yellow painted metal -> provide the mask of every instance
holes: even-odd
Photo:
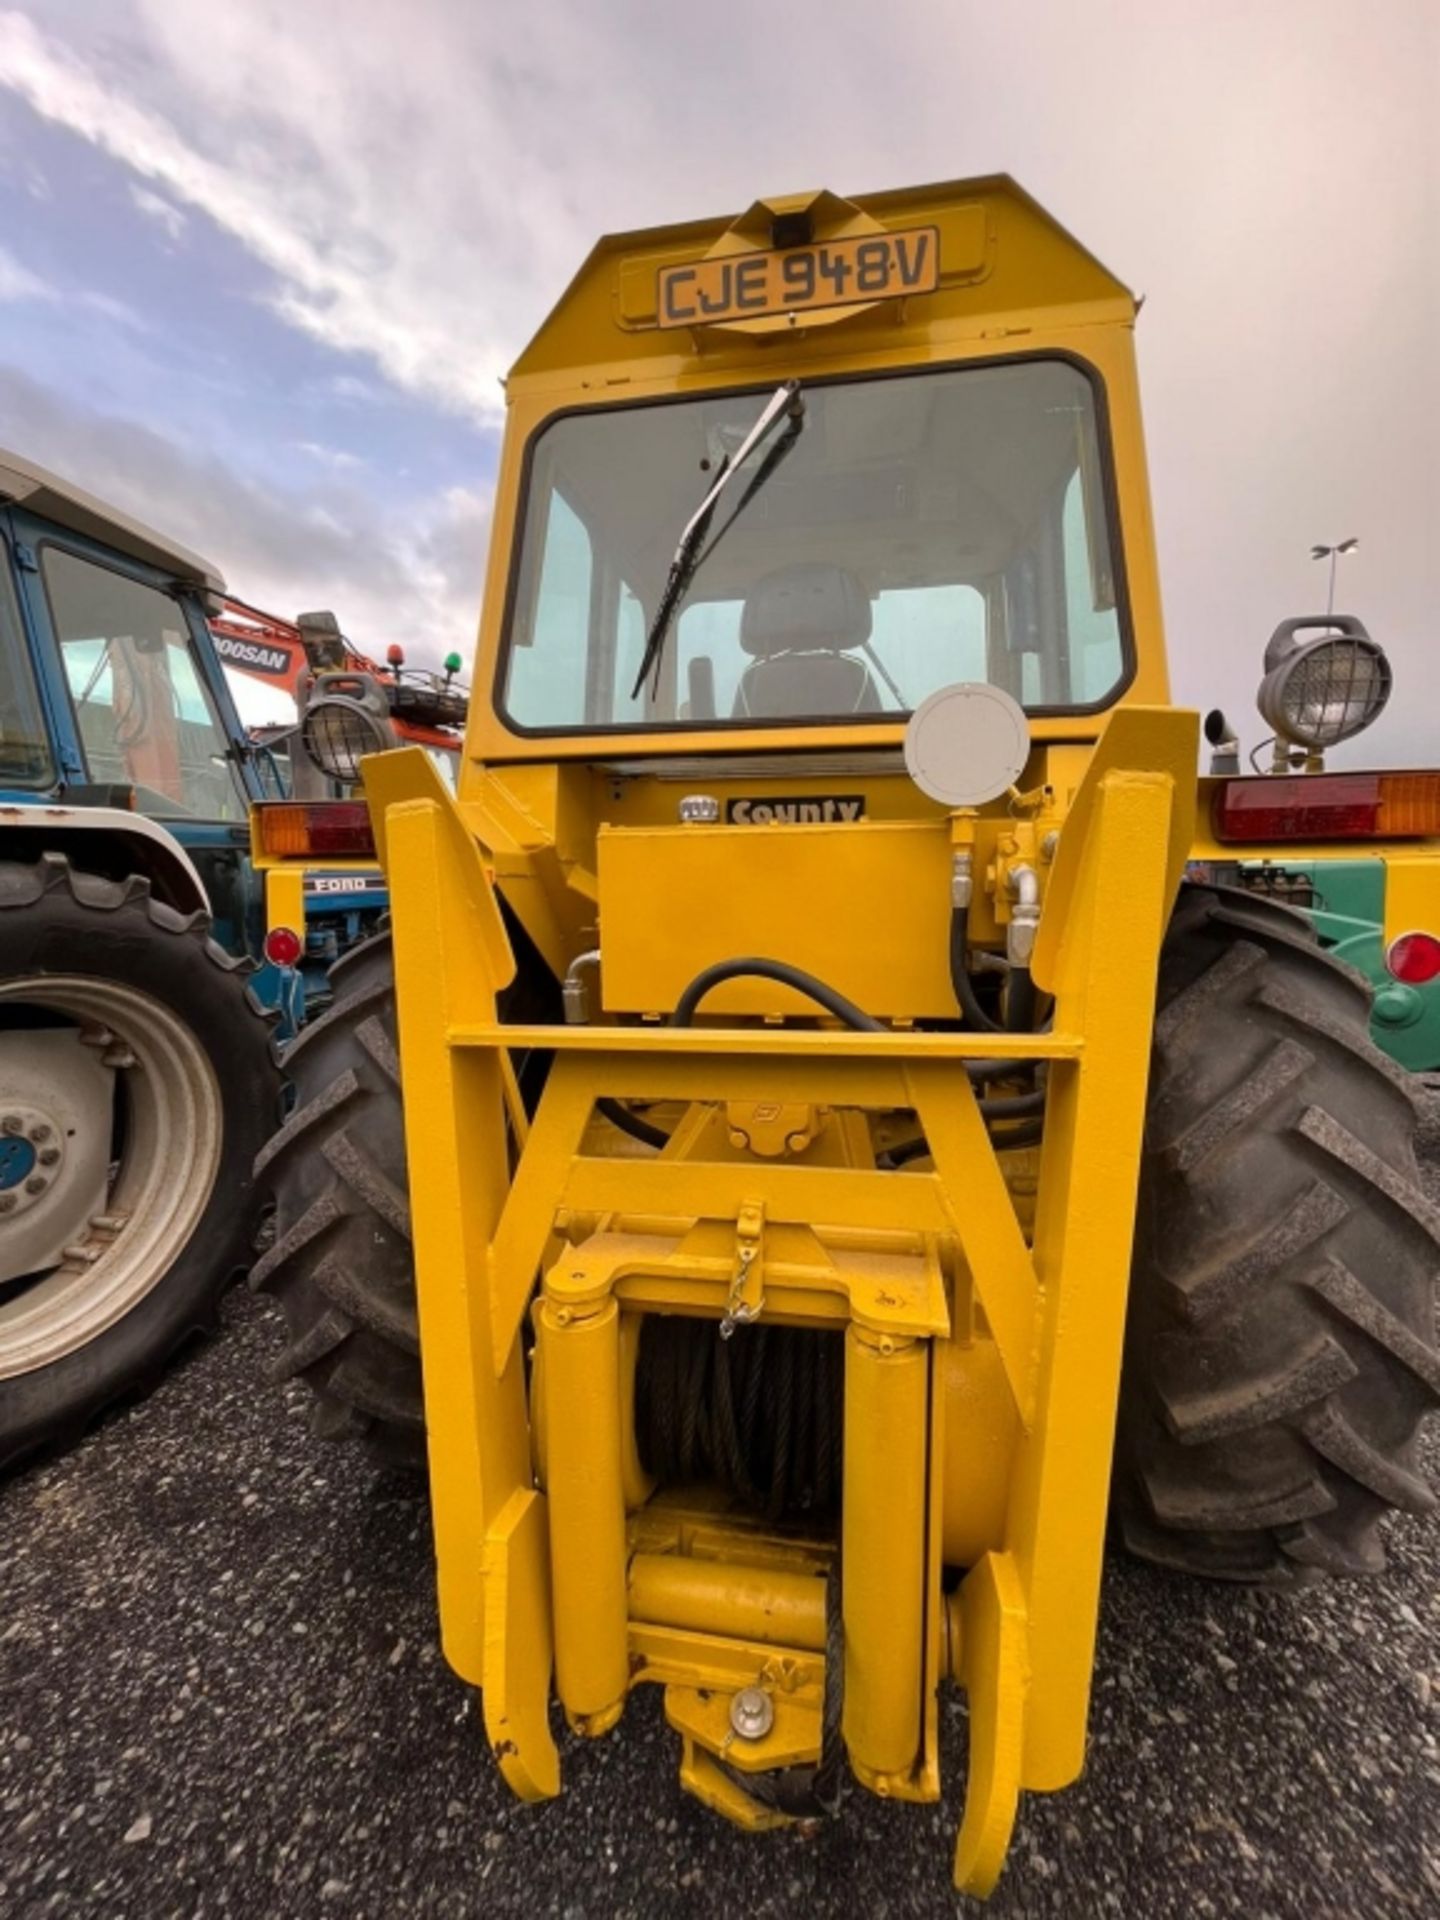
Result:
[[[780,1650],[747,1640],[631,1620],[629,1634],[632,1678],[635,1684],[690,1685],[731,1693],[748,1684],[765,1685],[809,1700],[818,1708],[823,1700],[824,1664],[823,1657],[801,1650]]]
[[[487,1738],[508,1785],[523,1800],[556,1796],[560,1786],[559,1756],[550,1733],[546,1710],[552,1661],[551,1610],[548,1545],[544,1498],[531,1488],[514,1491],[485,1533],[481,1578],[487,1598],[481,1702]]]
[[[928,1490],[928,1347],[920,1342],[902,1342],[852,1326],[846,1340],[842,1542],[845,1685],[842,1728],[852,1767],[861,1780],[884,1793],[892,1777],[910,1775],[921,1758],[923,1641],[926,1606],[926,1513]]]
[[[539,1321],[550,1405],[564,1408],[564,1417],[550,1420],[546,1448],[546,1491],[549,1510],[551,1573],[554,1596],[556,1686],[571,1723],[590,1734],[604,1731],[618,1719],[628,1687],[626,1548],[619,1407],[619,1308],[608,1291],[596,1291],[588,1274],[563,1260],[548,1276]]]
[[[264,889],[266,930],[287,927],[303,935],[305,920],[304,884],[305,870],[303,866],[273,864],[264,868]]]
[[[944,816],[924,822],[877,822],[860,834],[851,826],[601,828],[598,843],[601,923],[605,930],[602,980],[605,1009],[612,1014],[669,1010],[700,971],[716,962],[761,949],[818,976],[876,1016],[958,1017],[948,969],[950,841]],[[717,988],[703,1004],[712,1015],[814,1014],[814,1003],[790,988],[759,980],[736,980]],[[874,939],[875,898],[889,899],[899,922],[890,938]],[[757,927],[756,898],[767,902],[763,922]],[[667,902],[664,914],[653,912],[656,899]]]
[[[985,1553],[1003,1546],[1011,1468],[1021,1432],[1020,1416],[998,1348],[988,1335],[983,1334],[963,1344],[957,1337],[937,1348],[938,1396],[945,1408],[946,1444],[942,1482],[942,1529],[944,1562],[953,1567],[970,1567]]]
[[[1026,1608],[1021,1575],[1009,1554],[988,1555],[968,1574],[961,1591],[960,1660],[969,1704],[969,1771],[964,1812],[955,1852],[954,1879],[960,1890],[983,1899],[995,1888],[1008,1848],[1024,1774],[1024,1701],[1032,1680],[1026,1665]]]
[[[759,1643],[824,1653],[826,1633],[824,1580],[814,1575],[678,1554],[635,1554],[629,1568],[629,1613],[633,1621],[725,1635]]]
[[[1384,919],[1384,938],[1387,944],[1406,932],[1424,931],[1440,934],[1440,844],[1435,844],[1425,853],[1411,849],[1403,853],[1397,851],[1386,855]]]
[[[1078,1058],[1085,1043],[1072,1031],[1033,1034],[950,1032],[917,1032],[899,1027],[876,1032],[837,1028],[673,1027],[638,1025],[593,1028],[509,1026],[460,1020],[450,1026],[448,1037],[453,1046],[530,1048],[544,1046],[561,1053],[602,1053],[615,1059],[614,1072],[624,1077],[623,1098],[699,1098],[680,1091],[682,1085],[702,1085],[703,1075],[685,1081],[665,1070],[677,1058],[689,1061],[718,1056],[750,1061],[756,1073],[739,1083],[757,1089],[725,1096],[737,1100],[761,1099],[770,1060],[806,1062],[853,1061],[870,1067],[897,1062],[900,1070],[888,1084],[895,1094],[893,1104],[908,1104],[903,1069],[906,1062],[1054,1061]],[[872,1099],[881,1096],[878,1082],[866,1089]]]
[[[1076,805],[1089,830],[1079,846],[1063,838],[1057,864],[1072,858],[1076,869],[1067,925],[1035,955],[1036,978],[1056,993],[1056,1022],[1079,1025],[1088,1039],[1083,1064],[1052,1067],[1034,1234],[1034,1264],[1040,1287],[1037,1414],[1017,1453],[1006,1529],[1026,1607],[1030,1686],[1026,1707],[1024,1785],[1053,1789],[1076,1777],[1082,1764],[1106,1508],[1159,952],[1174,893],[1166,866],[1191,832],[1195,715],[1169,711],[1147,715],[1129,768],[1097,760]]]

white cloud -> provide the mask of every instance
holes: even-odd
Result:
[[[193,112],[214,88],[216,68],[225,73],[225,96],[214,114],[200,114],[193,137],[181,132],[172,118],[123,92],[22,12],[0,13],[0,79],[46,119],[87,140],[182,204],[206,213],[275,274],[274,306],[284,319],[335,348],[367,355],[398,385],[484,419],[497,414],[499,364],[481,342],[471,354],[457,353],[465,297],[428,248],[407,245],[404,222],[377,221],[366,181],[325,160],[333,129],[280,106],[326,95],[323,67],[337,44],[318,35],[308,42],[296,89],[286,92],[283,67],[301,65],[298,37],[280,33],[250,93],[244,83],[260,47],[247,35],[269,36],[257,14],[227,18],[218,8],[200,45],[188,9],[185,24],[159,16],[150,24]],[[415,233],[435,238],[429,219],[413,221]],[[339,41],[350,39],[353,22],[335,22]]]
[[[189,223],[186,214],[169,200],[147,188],[133,182],[130,185],[130,197],[137,210],[159,225],[173,244],[179,241]]]
[[[365,464],[361,457],[351,452],[311,440],[300,440],[295,443],[297,450],[303,452],[314,461],[335,471],[351,471],[362,468]]]
[[[471,652],[488,531],[488,493],[449,487],[396,500],[380,488],[369,494],[346,476],[325,472],[308,484],[291,469],[282,486],[269,474],[252,482],[208,447],[185,446],[135,421],[89,412],[13,370],[0,366],[0,413],[7,441],[35,459],[209,558],[239,598],[288,618],[303,608],[331,606],[355,645],[379,658],[390,640],[401,640],[415,665],[437,665],[451,649]]]
[[[25,301],[47,301],[56,298],[55,290],[39,276],[26,267],[7,250],[0,245],[0,304]]]
[[[132,304],[115,296],[96,290],[87,290],[77,296],[82,304],[113,324],[138,333],[149,332],[149,324]]]

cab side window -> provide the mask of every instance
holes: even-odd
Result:
[[[42,548],[42,572],[91,782],[133,785],[138,810],[157,818],[243,819],[244,800],[234,775],[226,737],[194,657],[184,611],[169,594],[58,546]]]
[[[43,788],[54,784],[55,772],[40,701],[10,570],[10,548],[0,539],[0,787]]]

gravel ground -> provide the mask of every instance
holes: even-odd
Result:
[[[563,1798],[536,1810],[510,1799],[488,1759],[474,1703],[436,1651],[427,1511],[416,1494],[309,1436],[303,1397],[266,1382],[276,1336],[266,1309],[242,1292],[231,1300],[223,1339],[194,1355],[142,1406],[111,1421],[66,1458],[29,1470],[0,1494],[0,1915],[162,1919],[217,1914],[383,1920],[525,1912],[575,1919],[704,1911],[767,1915],[954,1915],[949,1871],[963,1770],[964,1712],[952,1697],[943,1729],[950,1790],[942,1809],[887,1806],[857,1791],[818,1838],[740,1836],[678,1792],[674,1744],[649,1688],[633,1701],[621,1731],[594,1745],[565,1739]],[[1009,1866],[988,1911],[997,1916],[1388,1916],[1440,1913],[1440,1517],[1394,1529],[1389,1573],[1380,1583],[1334,1585],[1290,1598],[1191,1584],[1114,1557],[1107,1569],[1087,1775],[1075,1789],[1024,1801]]]

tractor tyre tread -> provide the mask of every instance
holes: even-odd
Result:
[[[1414,1080],[1369,1041],[1369,991],[1362,977],[1324,952],[1302,915],[1238,890],[1185,885],[1162,954],[1117,1442],[1114,1508],[1120,1534],[1132,1551],[1163,1566],[1225,1579],[1293,1586],[1326,1574],[1374,1573],[1385,1563],[1379,1524],[1389,1510],[1428,1511],[1435,1503],[1415,1458],[1421,1418],[1440,1398],[1434,1279],[1440,1268],[1440,1211],[1423,1190],[1414,1148],[1420,1113]]]
[[[424,1422],[396,1042],[395,999],[390,933],[383,930],[348,953],[330,970],[334,998],[321,1018],[301,1031],[283,1062],[296,1094],[293,1113],[257,1157],[256,1174],[275,1197],[276,1241],[251,1271],[251,1286],[274,1295],[286,1318],[287,1342],[273,1365],[276,1376],[301,1380],[313,1394],[312,1427],[322,1438],[360,1439],[381,1464],[412,1470],[424,1468]]]

